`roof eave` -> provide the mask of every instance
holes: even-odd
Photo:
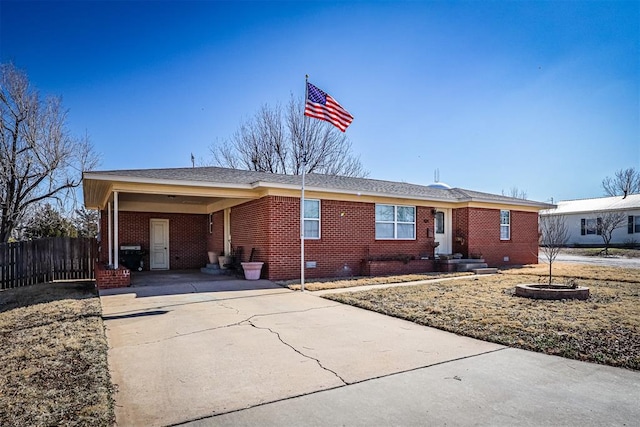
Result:
[[[215,187],[238,189],[251,189],[255,187],[251,184],[243,184],[233,183],[198,181],[189,180],[169,179],[148,178],[140,177],[123,176],[104,174],[97,174],[85,173],[84,178],[85,180],[89,179],[99,181],[124,182],[130,183],[160,185],[192,186],[193,187],[210,187],[215,184]]]
[[[172,179],[137,177],[99,173],[85,172],[82,180],[88,180],[118,183],[130,183],[156,185],[170,185],[208,188],[212,187],[234,189],[244,189],[248,190],[260,188],[269,188],[289,190],[300,190],[300,185],[296,184],[279,183],[264,181],[256,181],[248,184],[240,183],[219,182]],[[369,191],[356,191],[349,189],[340,189],[312,186],[305,186],[305,190],[310,191],[358,196],[404,199],[456,204],[473,202],[497,205],[508,205],[539,208],[539,210],[555,208],[556,205],[525,200],[498,200],[491,198],[475,197],[471,196],[450,198],[446,197],[415,195]]]

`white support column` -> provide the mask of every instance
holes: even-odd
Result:
[[[118,239],[119,229],[118,216],[119,218],[118,205],[118,193],[116,190],[114,193],[114,233],[113,237],[114,241],[114,264],[113,264],[116,269],[118,268],[119,260],[119,244]]]
[[[224,233],[224,249],[225,255],[230,256],[232,251],[231,238],[231,218],[230,214],[231,208],[226,208],[223,213],[224,217],[224,222],[223,227]]]
[[[111,202],[109,202],[108,205],[108,231],[107,229],[108,237],[108,264],[109,266],[113,265],[113,242],[112,217]]]

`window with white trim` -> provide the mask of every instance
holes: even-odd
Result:
[[[305,239],[320,239],[320,200],[304,199],[304,235]]]
[[[436,235],[437,234],[444,234],[445,232],[445,223],[444,212],[440,211],[437,211],[435,215],[435,226],[434,226]]]
[[[500,240],[510,240],[510,210],[500,210]]]
[[[640,233],[640,215],[636,215],[634,216],[628,216],[628,234]]]
[[[602,218],[582,218],[581,221],[581,235],[601,235],[601,224]]]
[[[413,206],[405,206],[376,204],[375,209],[375,239],[387,239],[410,240],[415,240],[415,220],[416,208]]]

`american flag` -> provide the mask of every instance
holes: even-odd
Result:
[[[305,106],[304,115],[329,122],[344,132],[353,120],[353,116],[342,107],[335,99],[312,84],[307,81],[307,97]]]

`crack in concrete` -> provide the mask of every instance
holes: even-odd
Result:
[[[240,314],[240,312],[237,308],[229,306],[224,303],[220,302],[219,305],[224,308],[235,311],[235,314]]]
[[[278,340],[283,344],[290,348],[295,352],[308,359],[313,360],[317,363],[320,368],[326,371],[331,373],[341,381],[343,385],[349,385],[338,373],[331,369],[323,365],[319,359],[315,358],[304,353],[299,350],[289,343],[283,340],[279,332],[275,331],[268,327],[260,327],[255,324],[250,320],[245,321],[250,324],[254,328],[262,330],[267,330],[271,333],[277,336]]]
[[[151,341],[147,341],[135,344],[135,346],[154,344],[174,339],[196,334],[206,332],[238,326],[243,326],[244,323],[248,323],[252,327],[251,320],[260,317],[264,317],[282,314],[302,313],[314,310],[330,308],[338,306],[341,304],[333,304],[325,306],[309,308],[309,309],[284,312],[279,312],[259,314],[252,315],[239,321],[233,323],[197,330],[185,333],[179,333],[173,336],[168,337]],[[235,308],[219,303],[222,307],[236,311],[236,314],[239,314],[239,310]]]
[[[271,401],[265,401],[242,408],[214,413],[196,418],[190,419],[172,424],[166,427],[180,426],[197,421],[212,419],[228,414],[242,412],[246,410],[303,397],[322,393],[348,386],[369,382],[385,378],[409,373],[466,359],[468,359],[510,349],[510,347],[503,347],[495,349],[443,361],[435,363],[408,369],[388,374],[368,378],[350,383],[324,389],[320,389],[313,391],[285,397]]]
[[[255,298],[260,297],[257,295],[246,296],[229,298],[219,298],[213,297],[197,301],[191,301],[184,303],[179,303],[155,305],[149,307],[132,310],[116,311],[110,312],[109,315],[122,315],[134,313],[147,310],[162,310],[173,311],[172,308],[197,304],[220,303],[223,301],[238,300],[242,299]],[[266,296],[279,296],[283,294],[295,295],[295,293],[287,290],[286,292],[270,294]],[[290,312],[267,313],[261,315],[271,315],[291,313],[295,313],[297,311],[288,311]],[[340,306],[342,304],[334,304],[329,306],[325,306],[304,310],[301,311],[306,311],[320,308],[324,308],[336,306]],[[198,294],[202,294],[201,292],[197,292]]]

